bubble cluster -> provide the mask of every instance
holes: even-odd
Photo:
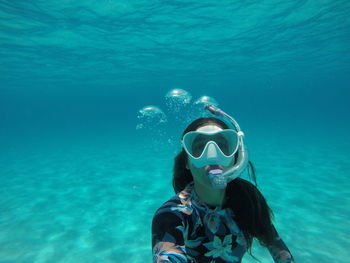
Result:
[[[191,104],[192,96],[188,91],[181,89],[172,89],[164,95],[166,107],[164,113],[159,107],[150,105],[146,106],[139,110],[138,118],[139,122],[136,127],[140,135],[141,136],[147,138],[153,146],[152,150],[157,149],[160,151],[174,151],[175,154],[181,146],[179,144],[179,137],[187,126],[194,120],[198,118],[212,116],[209,112],[205,110],[205,105],[210,104],[217,106],[218,102],[214,98],[207,96],[202,96],[193,103]]]

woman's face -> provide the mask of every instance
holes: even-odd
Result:
[[[224,171],[228,170],[234,163],[234,157],[231,162],[228,166],[224,166],[218,165],[219,166],[211,165],[207,165],[203,167],[197,168],[199,167],[194,166],[189,157],[187,157],[187,163],[186,167],[191,171],[193,178],[196,183],[199,183],[204,186],[208,187],[212,187],[212,185],[208,175],[210,169],[213,169],[218,168]],[[216,126],[221,129],[222,129],[219,125],[215,125]],[[203,126],[197,128],[197,130],[203,127]],[[213,125],[215,124],[207,124],[209,125]]]

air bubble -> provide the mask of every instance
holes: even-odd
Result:
[[[165,95],[166,103],[167,106],[170,111],[174,112],[178,112],[188,104],[189,104],[192,98],[191,94],[188,92],[184,90],[180,89],[174,89],[172,90],[171,90]]]
[[[139,110],[139,113],[137,117],[140,121],[142,123],[137,124],[136,129],[151,128],[163,123],[167,122],[167,118],[164,112],[159,108],[155,106],[146,106]]]
[[[204,96],[200,97],[197,101],[196,100],[194,104],[198,105],[203,104],[203,106],[209,104],[211,104],[215,106],[218,106],[219,103],[213,98],[208,96]]]

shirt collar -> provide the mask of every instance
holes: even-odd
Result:
[[[195,190],[194,186],[194,182],[193,181],[187,185],[186,188],[185,188],[190,195],[192,202],[194,201],[195,204],[201,208],[204,208],[205,210],[214,211],[214,210],[217,211],[224,210],[222,206],[215,206],[209,205],[202,201],[200,199],[198,195]]]

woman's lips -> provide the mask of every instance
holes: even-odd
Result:
[[[223,170],[223,166],[219,165],[208,165],[203,168],[208,172],[212,170],[214,170],[218,169]]]

